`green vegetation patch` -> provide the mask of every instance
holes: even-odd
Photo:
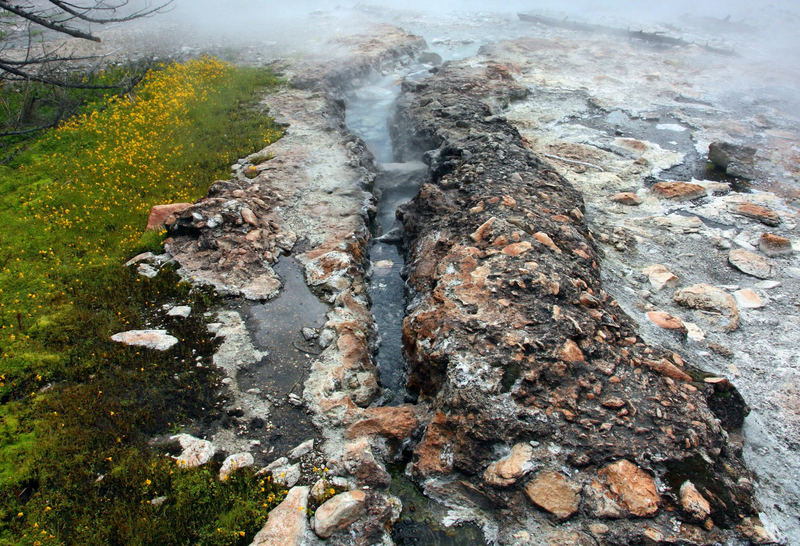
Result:
[[[260,96],[280,83],[267,71],[234,67],[213,59],[202,59],[153,71],[129,96],[108,98],[88,106],[85,113],[23,145],[13,161],[0,168],[0,331],[0,544],[247,544],[286,491],[245,470],[222,482],[217,477],[220,460],[196,470],[182,469],[147,443],[188,425],[200,429],[219,418],[215,396],[216,372],[210,360],[217,342],[207,331],[207,322],[213,318],[214,295],[188,286],[168,265],[151,280],[120,264],[142,250],[160,250],[163,233],[142,234],[149,210],[155,204],[196,200],[238,158],[256,151],[282,136],[279,129],[256,105]],[[115,332],[148,328],[166,329],[181,341],[166,352],[123,346],[109,340]],[[193,310],[189,318],[168,317],[164,305],[189,305]]]

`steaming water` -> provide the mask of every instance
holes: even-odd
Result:
[[[381,381],[388,403],[397,404],[405,402],[406,365],[402,354],[401,329],[405,308],[404,281],[400,275],[403,259],[396,245],[378,242],[371,248],[371,257],[374,267],[369,289],[373,304],[372,310],[381,336],[381,346],[376,358]],[[392,74],[381,78],[372,85],[360,88],[351,93],[347,100],[346,121],[350,129],[364,140],[370,150],[379,162],[387,163],[392,161],[393,155],[387,122],[399,91],[400,75]],[[402,169],[383,172],[376,181],[376,192],[381,193],[375,224],[372,230],[374,237],[381,236],[394,226],[396,206],[416,195],[420,182],[413,177],[403,176]]]
[[[398,206],[414,197],[427,174],[427,168],[422,162],[392,163],[393,153],[387,124],[399,92],[400,75],[392,74],[381,78],[372,84],[351,92],[346,101],[346,122],[351,131],[363,139],[372,153],[381,164],[382,171],[375,183],[376,192],[379,196],[376,218],[372,227],[372,236],[379,237],[395,227],[395,214]],[[405,283],[401,275],[403,258],[397,245],[376,242],[369,251],[374,270],[368,286],[372,302],[372,309],[381,337],[381,344],[376,359],[384,394],[384,403],[395,405],[405,402],[407,376],[405,360],[402,353],[402,321],[405,314]],[[434,546],[481,546],[486,544],[479,528],[472,524],[450,527],[446,527],[440,523],[446,515],[447,509],[428,499],[400,472],[393,472],[392,493],[402,498],[404,509],[400,520],[393,530],[393,539],[397,545]],[[423,67],[417,66],[409,69],[406,77],[422,78],[428,71]]]

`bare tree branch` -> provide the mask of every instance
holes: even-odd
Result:
[[[127,93],[143,78],[149,68],[141,67],[129,73],[118,73],[115,80],[99,84],[92,76],[108,54],[94,55],[80,55],[65,50],[66,42],[56,46],[38,37],[44,29],[63,35],[94,42],[102,41],[89,26],[126,22],[156,14],[174,4],[177,0],[145,0],[141,3],[130,0],[0,0],[0,15],[12,14],[20,18],[0,18],[0,85],[3,92],[0,114],[0,137],[17,137],[53,126],[66,116],[72,114],[82,98],[73,90],[120,90]],[[96,65],[87,67],[87,62]]]
[[[0,0],[0,9],[4,9],[34,23],[57,32],[78,38],[94,41],[100,43],[101,39],[89,33],[84,32],[74,28],[58,24],[52,20],[41,16],[35,12],[21,8],[23,7],[14,6],[3,0]]]
[[[139,11],[123,17],[113,18],[96,18],[92,17],[88,14],[101,8],[80,8],[72,4],[58,0],[47,0],[52,4],[66,12],[84,21],[103,24],[129,21],[138,18],[145,17],[164,10],[168,6],[176,0],[168,0],[162,5],[152,8],[146,7]],[[102,8],[114,12],[129,2],[126,1],[114,7],[106,7]]]

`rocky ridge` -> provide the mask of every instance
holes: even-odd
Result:
[[[457,509],[464,519],[494,521],[495,540],[503,544],[558,544],[711,543],[743,536],[742,525],[757,514],[750,476],[741,459],[741,444],[731,439],[737,424],[726,431],[707,400],[715,394],[677,354],[647,344],[637,334],[635,324],[601,286],[597,246],[584,217],[583,199],[571,184],[526,148],[521,136],[499,113],[512,101],[526,96],[527,89],[514,83],[508,66],[491,62],[479,67],[466,63],[449,64],[424,83],[406,83],[394,123],[396,135],[412,135],[404,150],[426,149],[432,180],[401,213],[407,231],[408,281],[413,293],[404,327],[404,341],[411,368],[411,385],[432,411],[414,455],[411,473],[431,496]],[[701,496],[713,506],[702,523],[680,505],[682,484],[703,481]],[[502,481],[495,477],[497,466],[508,467],[508,456],[533,451],[516,472],[504,471]]]

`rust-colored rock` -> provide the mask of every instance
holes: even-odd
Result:
[[[643,517],[653,516],[658,512],[660,499],[654,480],[652,476],[629,461],[623,459],[605,467],[599,471],[599,475],[605,480],[606,485],[619,504],[634,516]]]
[[[573,186],[533,155],[514,127],[491,115],[488,105],[526,91],[512,82],[488,81],[469,65],[446,64],[422,83],[405,84],[392,125],[400,160],[418,137],[429,152],[430,177],[418,196],[399,210],[406,232],[408,286],[414,296],[403,324],[403,342],[409,365],[409,382],[419,401],[434,414],[414,452],[411,474],[427,491],[462,506],[484,506],[495,515],[502,534],[510,521],[526,522],[544,534],[535,539],[547,543],[555,515],[520,504],[518,486],[497,487],[487,484],[487,468],[499,461],[501,447],[530,442],[534,460],[560,472],[565,479],[586,485],[580,495],[587,508],[574,513],[575,529],[587,529],[601,517],[616,542],[632,544],[642,540],[643,526],[625,520],[636,515],[655,518],[648,525],[667,538],[677,513],[660,512],[654,477],[633,465],[633,485],[611,466],[604,472],[604,486],[595,470],[613,461],[629,460],[654,469],[663,482],[665,467],[714,452],[724,461],[709,472],[737,494],[733,503],[741,514],[754,514],[744,483],[737,480],[747,474],[734,449],[717,451],[728,440],[714,425],[703,391],[688,388],[690,377],[671,361],[672,353],[643,343],[632,320],[604,290],[597,262],[598,249],[585,218],[581,197]],[[524,239],[532,241],[532,248],[517,258],[501,250]],[[598,241],[633,242],[632,235],[621,232],[613,236],[595,232]],[[494,142],[503,142],[501,158]],[[519,543],[530,540],[520,533]]]
[[[653,185],[652,191],[660,197],[672,200],[693,200],[707,196],[707,190],[702,186],[695,184],[683,182],[671,181],[669,182],[660,182]]]
[[[562,347],[559,353],[559,357],[566,362],[576,362],[585,361],[585,357],[579,346],[572,339],[568,339]]]
[[[610,197],[611,201],[625,205],[632,206],[637,206],[641,204],[641,200],[635,193],[631,192],[620,192]]]
[[[760,238],[759,243],[759,250],[770,257],[775,257],[789,255],[793,254],[793,248],[791,242],[788,238],[781,237],[770,233],[763,233]]]
[[[421,475],[445,474],[452,470],[452,460],[448,457],[447,452],[454,439],[452,429],[448,426],[446,414],[438,410],[428,424],[423,439],[414,450],[414,460],[412,466],[412,472]]]
[[[750,218],[769,226],[778,226],[781,222],[781,218],[776,212],[766,207],[747,202],[742,202],[733,207],[731,211],[736,214]]]
[[[401,406],[389,406],[370,408],[363,411],[361,419],[350,426],[346,432],[346,436],[350,438],[366,435],[377,435],[402,441],[408,440],[419,425],[413,405],[405,404]]]
[[[646,313],[649,320],[658,326],[665,329],[686,331],[686,327],[681,319],[666,312],[660,311],[653,311]]]
[[[567,519],[576,513],[581,503],[580,485],[568,479],[560,473],[551,471],[537,474],[524,488],[525,494],[533,504],[563,520]]]
[[[192,205],[191,203],[173,203],[175,204],[160,205],[156,205],[151,208],[146,226],[146,230],[161,230],[166,228],[165,224],[173,215],[177,215],[184,211]]]

